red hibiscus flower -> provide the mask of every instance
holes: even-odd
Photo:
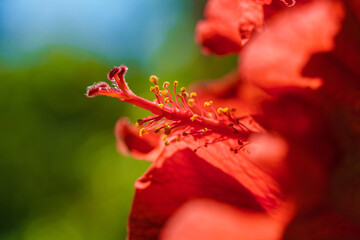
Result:
[[[275,215],[277,207],[281,204],[281,195],[277,183],[266,173],[249,160],[248,138],[251,134],[265,132],[249,114],[236,109],[224,108],[215,108],[215,104],[211,101],[199,103],[202,96],[193,92],[189,94],[182,87],[178,93],[176,88],[179,83],[175,82],[172,91],[169,83],[165,82],[161,91],[156,77],[152,76],[149,80],[155,84],[151,90],[157,98],[157,102],[151,102],[135,95],[127,86],[124,76],[127,70],[126,66],[119,66],[110,71],[108,78],[114,83],[114,87],[102,82],[89,87],[87,94],[90,97],[101,95],[116,97],[121,100],[149,110],[154,115],[138,120],[137,124],[141,127],[140,132],[123,119],[118,122],[115,132],[118,140],[118,147],[121,152],[129,152],[138,157],[153,161],[151,168],[135,184],[136,192],[129,221],[129,237],[133,239],[157,238],[167,219],[183,204],[189,200],[199,198],[208,198],[260,213],[268,212]],[[162,139],[155,133],[161,133],[165,134]]]
[[[119,151],[153,162],[150,168],[135,184],[136,191],[129,221],[129,239],[360,239],[359,177],[360,137],[360,9],[357,1],[304,1],[290,9],[280,9],[278,5],[263,6],[271,1],[230,1],[210,0],[206,9],[206,20],[198,24],[196,37],[206,51],[220,54],[241,52],[238,73],[233,73],[218,81],[193,86],[196,92],[188,94],[184,88],[177,90],[177,81],[171,86],[166,81],[160,89],[156,76],[149,79],[154,85],[151,90],[156,96],[156,102],[150,102],[135,95],[129,88],[124,78],[127,68],[123,66],[114,68],[108,75],[115,87],[103,82],[90,87],[87,96],[104,95],[115,97],[150,111],[154,114],[137,122],[141,132],[122,118],[115,128]],[[266,29],[261,30],[265,10]]]

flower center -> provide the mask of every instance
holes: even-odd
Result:
[[[127,71],[127,66],[123,66],[113,68],[108,74],[108,78],[112,83],[112,87],[103,81],[87,88],[87,97],[93,97],[99,95],[103,95],[117,98],[124,102],[127,102],[149,111],[153,114],[137,121],[136,125],[140,128],[139,132],[140,136],[150,132],[158,133],[161,131],[165,134],[164,141],[167,146],[171,142],[180,140],[182,136],[192,135],[196,137],[206,136],[212,133],[217,133],[223,138],[228,138],[237,139],[240,145],[247,140],[252,131],[246,125],[243,120],[251,116],[239,117],[234,116],[235,109],[225,108],[214,109],[212,100],[202,104],[198,101],[196,92],[188,93],[185,88],[180,88],[180,91],[177,90],[178,82],[174,81],[172,89],[169,82],[164,82],[161,90],[158,84],[158,79],[155,75],[150,77],[150,82],[154,84],[149,90],[155,95],[156,99],[152,102],[136,95],[129,88],[125,80],[125,75]]]

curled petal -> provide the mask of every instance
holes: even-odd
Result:
[[[159,153],[157,147],[159,143],[160,136],[152,133],[147,134],[141,137],[139,135],[139,130],[133,125],[125,118],[121,118],[117,123],[115,127],[115,134],[117,141],[117,147],[119,152],[126,155],[129,154],[137,158],[152,161],[158,157]]]
[[[256,1],[242,0],[209,0],[206,6],[204,14],[206,19],[199,22],[196,28],[196,34],[195,39],[203,48],[203,52],[206,54],[213,53],[221,55],[232,53],[238,53],[242,47],[249,39],[256,28],[262,25],[263,21],[263,15],[262,4]]]
[[[343,16],[343,8],[341,3],[337,1],[323,1],[321,0],[302,5],[296,8],[285,11],[271,19],[267,25],[267,30],[262,32],[251,41],[243,51],[240,61],[239,71],[241,76],[246,79],[271,92],[278,91],[283,88],[296,87],[307,87],[315,89],[322,85],[322,78],[310,78],[302,76],[302,70],[313,54],[321,52],[331,51],[334,47],[334,38],[340,29],[341,23]]]

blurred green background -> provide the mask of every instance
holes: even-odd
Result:
[[[87,86],[99,81],[106,81],[106,74],[115,65],[125,64],[129,67],[127,81],[134,92],[149,99],[153,99],[149,91],[148,77],[154,73],[163,81],[180,80],[180,85],[187,86],[194,81],[217,78],[236,67],[236,57],[220,58],[203,56],[194,42],[193,34],[196,21],[201,18],[205,0],[131,0],[70,0],[0,0],[0,76],[2,90],[0,96],[1,118],[0,179],[0,240],[24,239],[28,240],[87,239],[124,239],[126,235],[126,223],[133,195],[133,183],[148,168],[149,163],[118,155],[116,148],[113,128],[118,118],[125,115],[134,121],[148,113],[114,99],[103,97],[88,99],[84,96]]]

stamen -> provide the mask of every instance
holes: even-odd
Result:
[[[154,87],[155,94],[156,92],[158,95],[159,91],[159,87],[160,86],[156,85]]]
[[[166,92],[166,96],[170,97],[169,98],[169,102],[172,103],[170,104],[178,108],[179,110],[180,106],[178,106],[173,99],[172,95],[168,87],[170,86],[170,83],[168,82],[164,82],[163,87],[164,88],[167,90],[163,92]],[[175,96],[176,98],[176,95]]]
[[[167,136],[168,135],[171,133],[171,127],[167,124],[165,124],[164,127],[164,132]]]
[[[191,92],[190,94],[190,98],[195,98],[197,96],[196,92]]]
[[[190,119],[191,121],[195,121],[198,116],[199,115],[194,114]]]
[[[210,107],[212,105],[213,101],[208,101],[210,102],[205,102],[204,105],[204,107]]]
[[[164,82],[163,84],[163,88],[166,88],[171,85],[170,84],[169,82]]]
[[[181,136],[191,135],[196,138],[200,138],[206,133],[216,133],[223,137],[207,142],[211,143],[220,139],[232,138],[242,142],[246,141],[249,136],[252,132],[246,127],[245,123],[240,122],[241,118],[234,118],[232,115],[232,109],[226,108],[219,108],[217,112],[212,105],[213,101],[209,101],[201,105],[196,97],[197,96],[195,92],[188,94],[185,88],[181,88],[179,93],[175,90],[179,83],[175,80],[173,91],[174,99],[169,89],[170,83],[166,81],[162,86],[167,90],[160,90],[157,76],[151,76],[150,81],[155,85],[149,89],[156,97],[155,103],[142,98],[134,94],[128,87],[124,77],[127,70],[126,66],[114,67],[109,73],[107,77],[115,84],[115,88],[106,83],[101,82],[88,88],[87,93],[88,98],[98,95],[104,95],[118,98],[122,101],[130,103],[153,113],[151,116],[137,121],[136,125],[140,127],[139,136],[152,132],[158,133],[163,128],[165,136],[169,135],[169,139],[164,140],[165,144],[169,144],[173,141],[179,141]],[[182,100],[182,105],[179,104],[178,96]]]
[[[189,106],[190,107],[192,107],[190,108],[194,107],[195,99],[192,98],[188,100],[187,103]]]
[[[174,97],[176,102],[176,106],[180,109],[180,107],[177,97],[177,93],[176,88],[178,84],[178,81],[174,81],[174,85],[173,83],[174,87],[173,89],[174,93]]]
[[[168,97],[169,95],[167,91],[165,90],[159,90],[160,94],[165,97]]]
[[[153,75],[151,76],[150,76],[149,80],[151,80],[149,81],[155,85],[159,84],[158,83],[158,79],[157,76]]]
[[[139,136],[141,137],[145,134],[149,134],[148,133],[145,128],[141,128],[139,132]]]
[[[177,96],[180,97],[180,98],[182,102],[184,107],[188,112],[193,114],[192,110],[191,110],[187,104],[186,100],[187,94],[186,92],[181,92],[180,94],[179,92]]]

